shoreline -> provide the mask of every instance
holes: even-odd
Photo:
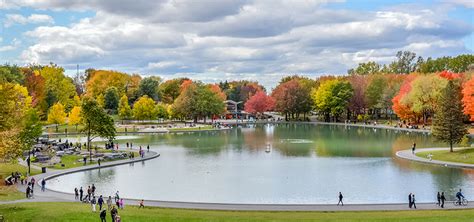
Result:
[[[411,149],[407,150],[403,150],[396,152],[396,156],[401,159],[427,164],[433,165],[437,165],[443,167],[463,168],[468,169],[474,169],[474,164],[463,163],[457,162],[453,162],[437,160],[431,160],[417,156],[416,157],[416,153],[420,152],[439,151],[449,150],[449,148],[423,148],[421,149],[417,149],[415,150],[415,154],[412,153]],[[454,150],[457,150],[464,149],[466,148],[454,148]]]

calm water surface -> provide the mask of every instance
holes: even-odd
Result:
[[[448,199],[452,199],[456,189],[463,188],[466,197],[474,199],[474,171],[421,164],[395,158],[396,151],[410,148],[412,143],[416,142],[418,148],[443,146],[434,142],[431,136],[420,133],[411,133],[381,129],[305,124],[279,124],[277,125],[259,125],[219,132],[206,132],[175,134],[145,135],[131,139],[118,141],[123,148],[125,142],[133,142],[134,147],[150,145],[151,149],[160,153],[160,157],[149,161],[66,175],[49,181],[47,186],[57,191],[72,192],[77,187],[95,184],[100,194],[111,195],[118,189],[122,196],[130,198],[176,201],[236,203],[336,203],[339,190],[343,193],[347,203],[390,203],[405,202],[409,192],[415,193],[419,202],[435,201],[437,191],[444,191],[448,193]],[[265,152],[269,146],[271,152]]]

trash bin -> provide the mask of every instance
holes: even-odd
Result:
[[[46,173],[46,167],[42,167],[41,170],[42,168],[42,173]]]

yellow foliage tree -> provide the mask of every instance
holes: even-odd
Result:
[[[81,124],[82,119],[81,114],[81,107],[79,106],[74,106],[69,114],[68,124],[71,125],[75,125],[77,132],[77,127],[80,122]]]
[[[145,120],[156,119],[155,104],[154,100],[145,95],[145,96],[140,97],[135,103],[133,107],[133,114],[136,120]]]
[[[58,125],[61,124],[65,123],[66,115],[65,111],[64,110],[64,106],[60,103],[55,103],[50,109],[48,113],[48,123],[51,124],[56,124],[56,132],[58,132]]]
[[[96,100],[98,104],[101,108],[104,108],[105,104],[105,96],[104,98],[103,94],[99,94],[96,99]]]

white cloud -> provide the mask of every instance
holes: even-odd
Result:
[[[11,44],[9,45],[0,46],[0,52],[11,51],[16,50],[21,43],[21,41],[15,38],[11,41]],[[4,40],[0,38],[0,42],[1,42]]]
[[[412,8],[408,9],[388,8],[377,11],[355,11],[323,7],[329,1],[319,0],[298,1],[270,0],[215,1],[211,0],[197,1],[166,0],[158,1],[114,1],[110,0],[98,1],[87,0],[73,1],[15,0],[16,5],[55,10],[94,10],[97,15],[66,26],[39,27],[25,34],[35,43],[22,52],[21,58],[26,62],[46,63],[53,62],[68,67],[79,63],[82,67],[107,68],[131,72],[163,75],[167,77],[186,76],[205,81],[240,79],[258,80],[267,86],[273,86],[281,76],[295,73],[312,76],[328,73],[343,73],[358,63],[372,60],[383,63],[391,61],[398,50],[411,50],[424,57],[436,55],[452,55],[469,52],[462,39],[472,33],[473,26],[447,17],[449,11],[432,8]],[[6,0],[12,8],[13,1]]]
[[[463,6],[467,8],[474,8],[474,1],[470,0],[445,0],[445,2]]]
[[[22,15],[18,14],[7,14],[6,17],[4,24],[5,27],[9,27],[15,24],[19,24],[23,25],[28,24],[41,24],[39,23],[53,24],[54,20],[51,16],[43,14],[31,14],[30,16],[26,17]]]

